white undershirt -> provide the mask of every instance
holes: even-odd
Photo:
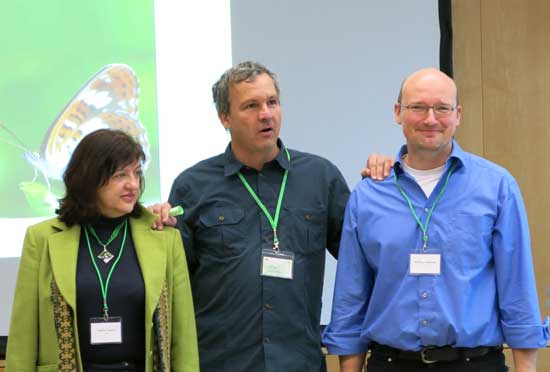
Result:
[[[414,178],[424,192],[427,198],[429,198],[433,190],[437,184],[443,174],[445,168],[445,164],[439,167],[433,169],[427,170],[418,170],[410,167],[406,165],[405,161],[402,161],[403,169]]]

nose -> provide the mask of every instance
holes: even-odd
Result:
[[[138,189],[140,186],[141,179],[139,175],[135,174],[131,174],[128,178],[127,180],[126,187],[133,190]]]
[[[273,114],[270,108],[267,103],[263,103],[259,112],[259,119],[262,120],[268,120],[272,118]]]
[[[435,115],[435,112],[433,107],[429,107],[424,120],[424,123],[428,125],[433,125],[438,123],[438,120]]]

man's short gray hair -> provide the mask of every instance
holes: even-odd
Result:
[[[276,75],[260,63],[249,61],[245,61],[236,65],[224,72],[212,88],[213,100],[215,104],[218,115],[219,116],[223,114],[227,115],[230,111],[230,101],[229,90],[231,85],[240,83],[244,81],[249,82],[253,82],[259,74],[266,74],[272,78],[278,96],[280,95],[280,91],[278,81]]]

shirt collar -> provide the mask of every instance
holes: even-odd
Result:
[[[245,165],[240,162],[235,156],[231,149],[231,143],[229,143],[225,150],[224,157],[224,175],[227,177],[235,174],[241,170]],[[280,167],[286,170],[290,170],[290,161],[287,156],[287,152],[283,143],[279,138],[276,143],[280,150],[277,156],[273,161],[279,164]]]
[[[465,165],[466,154],[453,138],[452,145],[452,150],[450,155],[446,162],[446,170],[449,169],[454,160],[456,163],[455,170]],[[396,157],[396,160],[394,164],[394,168],[399,175],[403,172],[402,159],[403,155],[408,153],[407,145],[405,143],[400,149]]]

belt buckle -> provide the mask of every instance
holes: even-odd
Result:
[[[438,347],[434,346],[426,346],[420,350],[421,361],[426,364],[432,364],[438,362],[437,360],[431,360],[426,357],[425,352],[428,350],[434,349]]]

